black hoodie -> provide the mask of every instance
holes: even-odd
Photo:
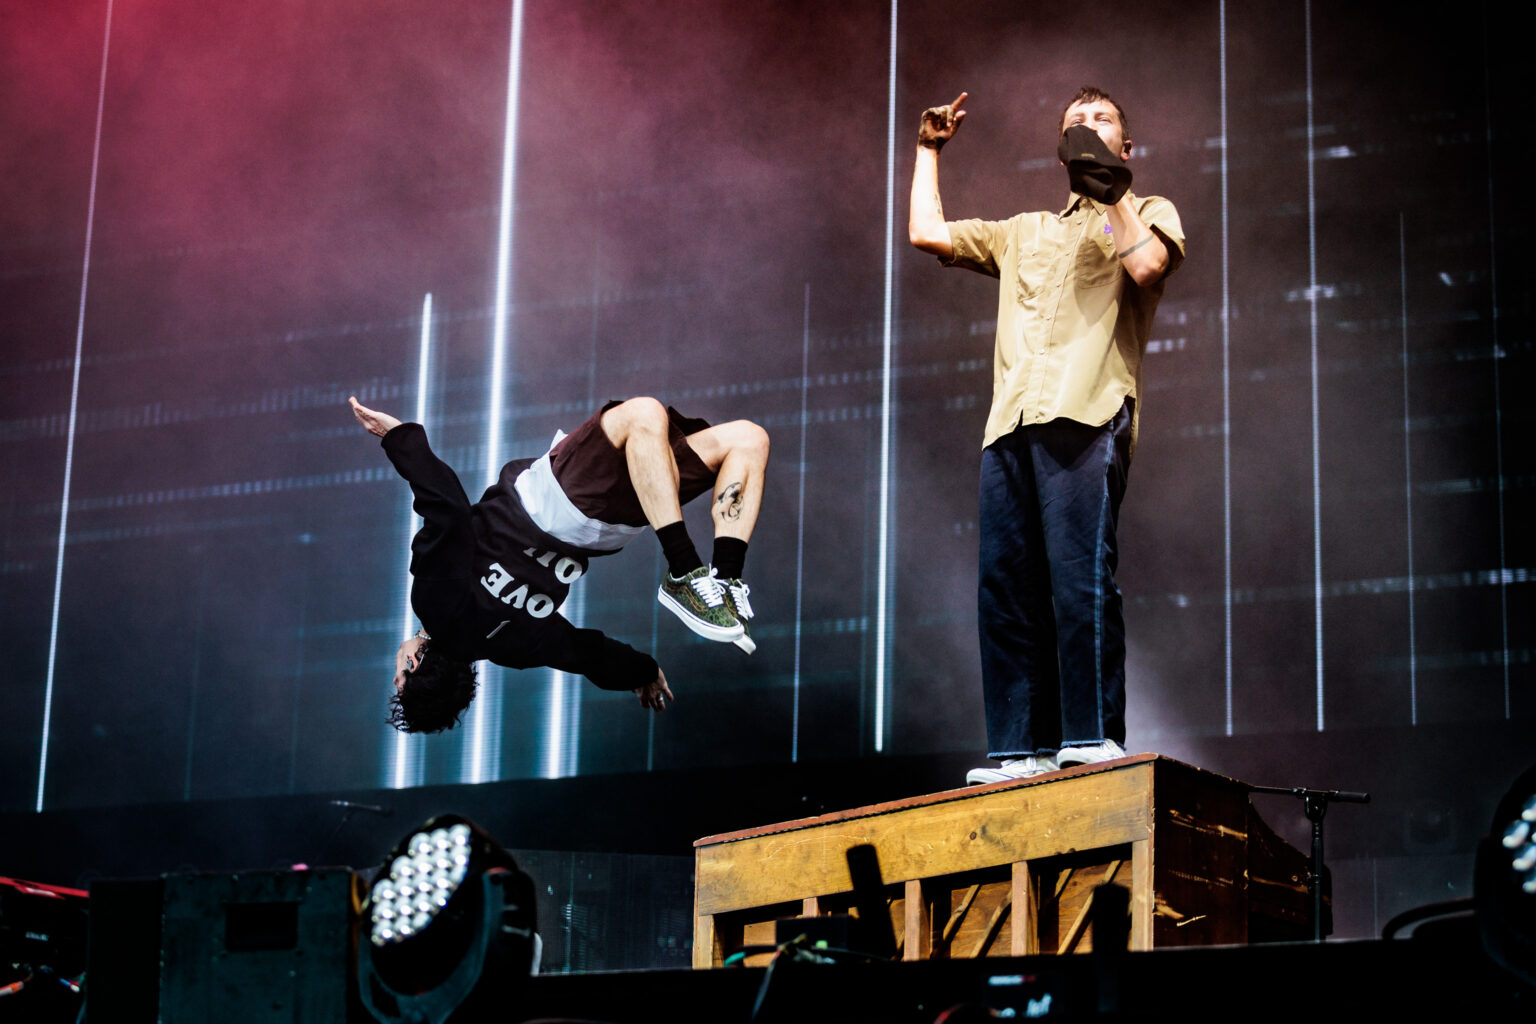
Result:
[[[487,660],[516,670],[544,666],[584,675],[603,690],[629,690],[654,682],[659,671],[655,659],[596,630],[577,628],[558,612],[573,582],[586,572],[590,558],[612,553],[579,547],[546,534],[527,515],[514,488],[515,479],[534,459],[514,460],[503,467],[499,479],[471,506],[456,474],[431,451],[422,425],[407,422],[390,430],[380,443],[397,471],[412,487],[415,511],[425,522],[412,541],[412,607],[430,636],[432,648],[465,661]]]

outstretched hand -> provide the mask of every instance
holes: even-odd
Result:
[[[388,414],[369,409],[361,405],[354,396],[349,396],[349,403],[356,419],[369,433],[382,438],[392,429],[401,424],[400,420]]]
[[[966,114],[964,110],[959,109],[968,97],[968,93],[962,91],[952,103],[927,109],[922,114],[919,133],[919,145],[937,150],[941,148],[955,133]]]
[[[674,696],[668,685],[663,672],[658,666],[656,679],[642,687],[635,688],[633,691],[638,697],[642,707],[660,712],[664,710],[668,701],[675,700]]]

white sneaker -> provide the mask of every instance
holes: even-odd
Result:
[[[744,635],[743,627],[727,602],[725,588],[711,567],[701,566],[680,578],[665,573],[657,595],[659,603],[671,611],[693,632],[707,639],[720,642],[734,642]]]
[[[750,588],[741,578],[720,578],[719,581],[723,588],[726,605],[736,617],[742,626],[743,634],[732,642],[749,655],[755,652],[756,645],[750,634],[750,620],[755,616],[749,600]]]
[[[1061,767],[1085,764],[1094,764],[1126,757],[1127,753],[1119,743],[1111,740],[1105,740],[1099,743],[1083,746],[1064,747],[1057,753],[1056,760]]]
[[[1054,757],[1050,755],[1034,755],[1021,758],[1004,759],[997,768],[977,768],[968,772],[966,778],[967,784],[974,785],[1017,780],[1037,776],[1056,770],[1058,766]]]

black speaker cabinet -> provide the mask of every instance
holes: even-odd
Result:
[[[349,997],[361,881],[347,868],[314,870],[172,875],[165,878],[161,919],[160,1020],[163,1024],[257,1024],[263,1022],[298,1024],[344,1021],[355,1001]]]
[[[348,868],[169,875],[146,884],[98,883],[92,890],[91,964],[87,984],[87,1022],[94,1024],[151,1019],[167,1024],[334,1024],[357,1019],[359,1011],[352,969],[355,957],[357,910],[362,894],[361,880]],[[158,972],[158,1000],[144,988]],[[158,895],[158,914],[145,913]]]

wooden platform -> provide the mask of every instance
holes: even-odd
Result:
[[[852,896],[844,852],[852,845],[871,843],[877,850],[897,940],[904,960],[1076,952],[1092,948],[1086,905],[1093,886],[1108,880],[1126,885],[1131,891],[1131,948],[1228,944],[1310,937],[1305,858],[1263,824],[1238,781],[1152,753],[1017,781],[965,788],[708,837],[697,840],[693,966],[715,967],[744,945],[772,943],[775,919],[851,912]]]

